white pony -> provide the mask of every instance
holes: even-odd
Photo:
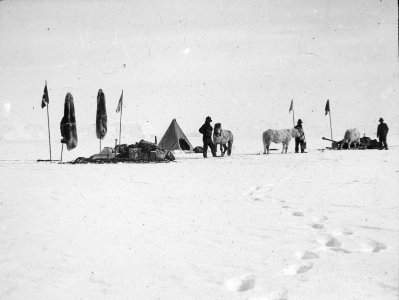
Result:
[[[293,128],[291,129],[287,129],[279,130],[269,129],[263,132],[262,141],[263,139],[264,150],[264,154],[269,154],[269,147],[271,143],[271,142],[278,143],[282,143],[283,145],[281,154],[282,153],[287,153],[288,146],[292,137],[299,137],[300,135],[299,131],[297,129]]]
[[[351,145],[353,142],[355,149],[360,146],[360,133],[358,129],[354,128],[352,129],[347,129],[345,133],[343,141],[342,141],[340,149],[342,149],[343,146],[346,142],[348,146],[349,151],[351,149]]]
[[[233,141],[233,135],[231,131],[227,130],[223,130],[221,127],[221,123],[216,123],[214,129],[213,140],[216,148],[218,144],[220,144],[220,148],[221,154],[223,157],[227,149],[227,152],[228,156],[232,155],[231,154]]]

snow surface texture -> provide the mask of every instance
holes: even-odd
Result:
[[[0,299],[377,299],[398,299],[398,236],[399,230],[398,207],[399,148],[392,144],[390,151],[325,151],[309,150],[309,154],[292,154],[292,144],[287,155],[280,155],[280,149],[269,155],[241,154],[234,148],[232,157],[202,159],[200,155],[181,155],[177,162],[164,164],[68,165],[6,160],[0,161],[0,283]],[[10,157],[17,143],[1,151],[1,157]],[[261,139],[255,142],[261,150]]]

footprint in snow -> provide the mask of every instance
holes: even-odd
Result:
[[[302,263],[298,264],[294,264],[287,267],[283,269],[283,274],[287,275],[291,275],[302,274],[309,271],[309,270],[313,268],[313,263]]]
[[[387,246],[384,244],[380,242],[373,240],[369,240],[369,241],[360,245],[361,247],[361,251],[366,252],[373,253],[377,253],[387,249]]]
[[[313,259],[318,259],[319,257],[320,256],[316,253],[311,251],[305,251],[303,252],[298,252],[296,256],[297,256],[298,259],[304,259],[302,260]]]
[[[311,224],[311,227],[315,229],[323,229],[324,227],[324,225],[322,224],[314,223],[316,224]]]
[[[315,229],[323,229],[324,227],[324,226],[323,222],[329,219],[325,216],[320,216],[322,217],[311,217],[310,222],[310,226]]]
[[[231,278],[225,281],[225,285],[228,290],[239,292],[243,292],[249,290],[253,288],[255,284],[255,277],[252,275],[243,275],[243,276],[236,278]]]
[[[294,216],[303,216],[305,215],[301,212],[295,212],[291,214]]]
[[[326,250],[330,250],[338,252],[342,252],[346,254],[351,253],[352,252],[341,247],[342,246],[342,242],[336,238],[334,237],[328,236],[325,238],[326,237],[322,237],[317,240],[322,246],[319,250],[326,251]]]
[[[332,248],[337,248],[341,246],[341,242],[338,239],[334,238],[330,238],[325,244],[325,246]]]

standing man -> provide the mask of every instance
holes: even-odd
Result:
[[[207,116],[205,122],[198,131],[202,134],[203,134],[203,157],[207,159],[207,154],[208,146],[210,147],[213,157],[217,156],[216,155],[216,148],[212,140],[212,134],[213,128],[210,124],[212,121],[211,117]]]
[[[294,128],[298,130],[300,134],[300,136],[295,138],[295,153],[298,153],[299,151],[299,144],[301,148],[301,153],[304,153],[306,148],[305,136],[304,131],[302,127],[302,123],[303,123],[301,119],[298,119],[297,124]]]
[[[379,121],[380,123],[377,128],[377,138],[379,138],[380,146],[380,150],[384,149],[387,150],[388,150],[388,146],[386,140],[389,129],[386,123],[385,124],[383,118],[380,118]]]

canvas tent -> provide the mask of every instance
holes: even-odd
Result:
[[[166,150],[178,150],[193,151],[193,147],[175,119],[173,119],[171,123],[158,145],[158,147],[159,147]]]

